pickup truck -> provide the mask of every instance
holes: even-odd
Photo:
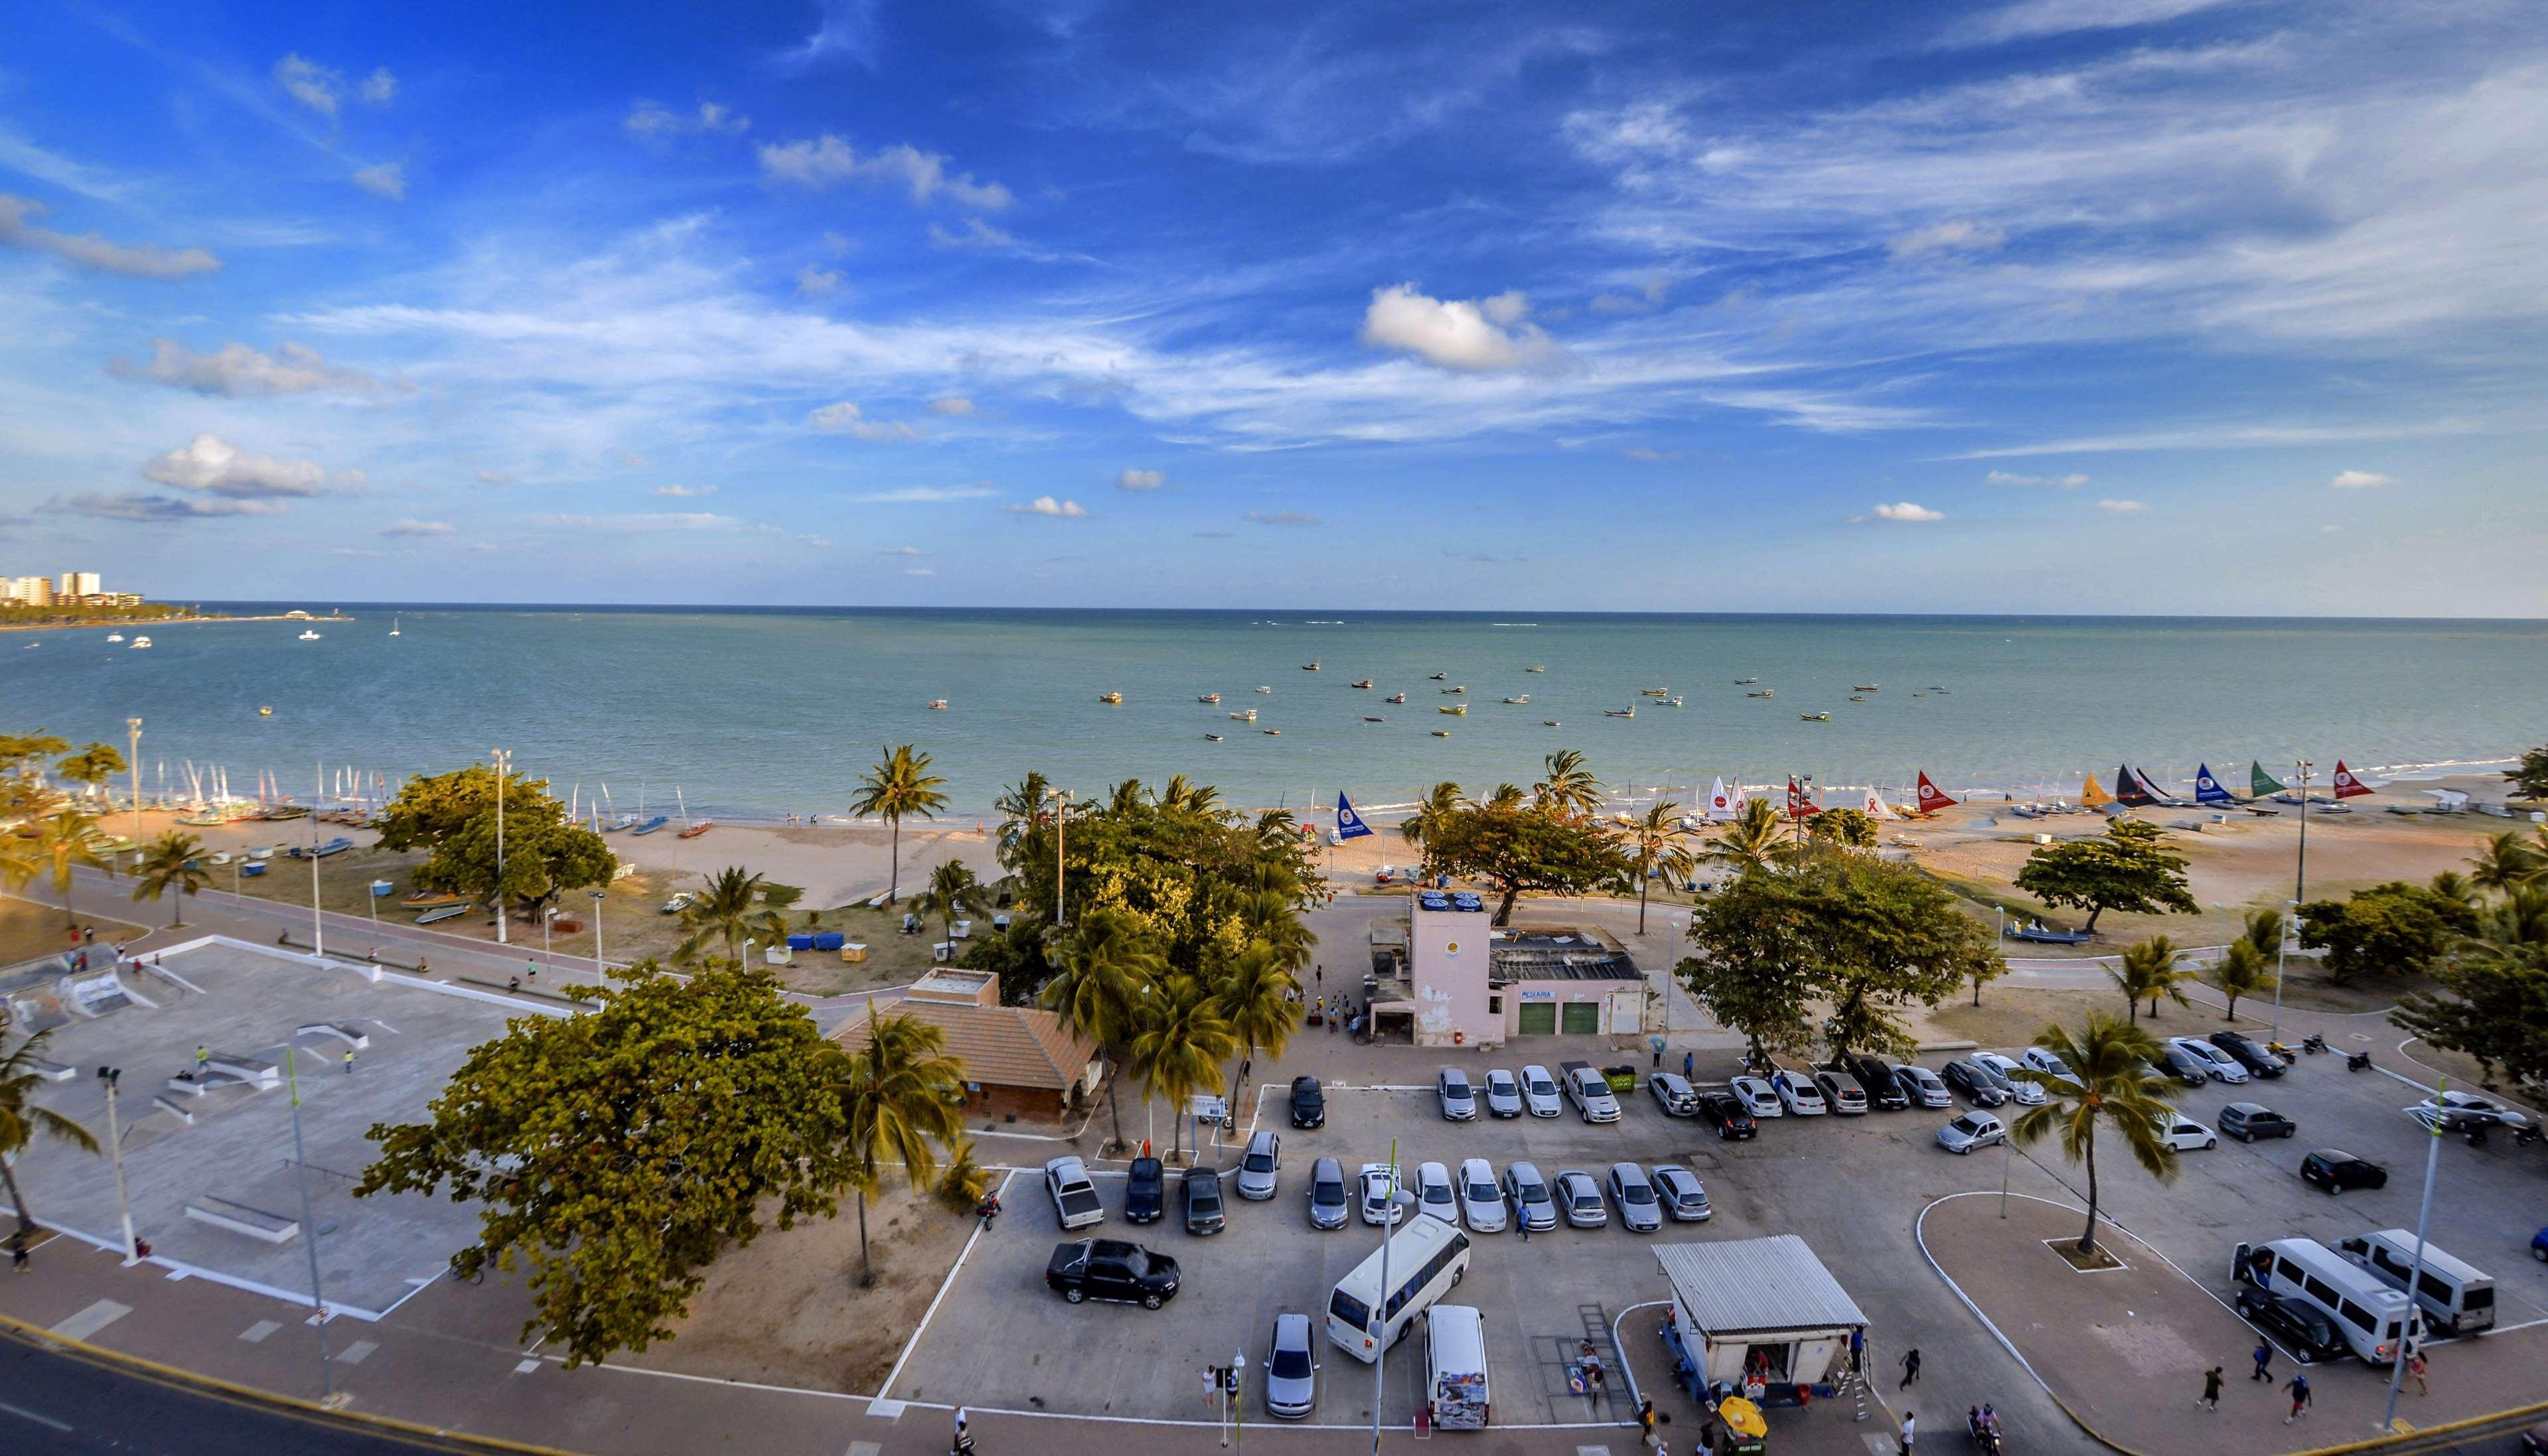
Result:
[[[1080,1159],[1073,1155],[1048,1160],[1044,1169],[1047,1191],[1054,1205],[1059,1228],[1070,1229],[1103,1223],[1105,1213],[1097,1192]]]
[[[1560,1067],[1561,1081],[1569,1098],[1584,1121],[1591,1123],[1609,1123],[1618,1121],[1621,1115],[1619,1104],[1606,1079],[1601,1071],[1582,1061],[1566,1061]]]
[[[1180,1280],[1177,1261],[1125,1240],[1092,1238],[1057,1244],[1048,1260],[1046,1282],[1069,1303],[1077,1304],[1090,1299],[1138,1304],[1154,1311],[1175,1295]]]

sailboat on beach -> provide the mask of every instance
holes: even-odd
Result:
[[[713,821],[704,819],[694,822],[689,821],[682,788],[677,784],[677,805],[680,809],[684,820],[685,827],[676,837],[685,840],[697,838],[713,827]]]

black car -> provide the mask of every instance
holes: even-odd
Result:
[[[1225,1209],[1219,1174],[1215,1169],[1197,1166],[1188,1168],[1183,1175],[1183,1190],[1186,1228],[1190,1234],[1205,1235],[1221,1232],[1225,1226]]]
[[[1696,1116],[1702,1123],[1712,1127],[1721,1139],[1736,1140],[1751,1138],[1757,1136],[1757,1122],[1738,1097],[1729,1092],[1703,1091],[1697,1095],[1698,1108]]]
[[[2189,1053],[2165,1042],[2159,1042],[2157,1046],[2157,1054],[2149,1058],[2150,1068],[2162,1075],[2172,1077],[2182,1084],[2191,1087],[2203,1087],[2209,1080],[2208,1070]]]
[[[2382,1189],[2389,1175],[2384,1167],[2338,1149],[2319,1149],[2308,1154],[2301,1165],[2300,1175],[2304,1181],[2331,1195],[2353,1189]]]
[[[1156,1311],[1176,1294],[1180,1277],[1176,1260],[1125,1240],[1087,1239],[1057,1244],[1047,1264],[1046,1284],[1073,1305],[1090,1299],[1138,1304]]]
[[[1293,1078],[1289,1096],[1289,1110],[1291,1126],[1296,1129],[1316,1129],[1323,1126],[1324,1114],[1323,1094],[1317,1077],[1302,1074]]]
[[[2279,1077],[2286,1069],[2286,1062],[2262,1045],[2233,1030],[2213,1033],[2208,1040],[2214,1046],[2227,1052],[2252,1075],[2261,1078]]]
[[[2007,1101],[2007,1094],[1994,1082],[1974,1066],[1968,1058],[1957,1057],[1941,1069],[1940,1075],[1950,1088],[1981,1107],[1998,1107]]]
[[[1888,1064],[1873,1056],[1865,1054],[1853,1054],[1840,1059],[1839,1066],[1851,1073],[1865,1091],[1872,1110],[1905,1110],[1911,1105]]]
[[[1161,1217],[1164,1206],[1164,1174],[1160,1160],[1153,1157],[1138,1157],[1130,1164],[1124,1217],[1134,1225],[1154,1223]]]
[[[2242,1284],[2234,1294],[2238,1314],[2291,1350],[2313,1361],[2335,1359],[2350,1353],[2349,1347],[2323,1313],[2305,1303],[2272,1294],[2258,1286]]]

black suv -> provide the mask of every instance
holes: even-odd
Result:
[[[1888,1065],[1878,1058],[1865,1054],[1853,1054],[1839,1059],[1838,1066],[1850,1072],[1859,1083],[1868,1099],[1870,1110],[1906,1110],[1911,1104]]]
[[[1981,1107],[1997,1107],[2008,1101],[2008,1094],[1973,1066],[1968,1058],[1960,1057],[1951,1061],[1939,1073],[1949,1087]]]
[[[1190,1234],[1205,1235],[1221,1232],[1225,1226],[1225,1208],[1219,1174],[1215,1169],[1197,1166],[1186,1169],[1183,1176],[1183,1189],[1186,1229]]]
[[[2285,1061],[2260,1044],[2234,1030],[2213,1033],[2208,1040],[2214,1046],[2227,1052],[2252,1075],[2261,1078],[2281,1077],[2286,1068]]]
[[[1164,1206],[1164,1176],[1161,1161],[1153,1156],[1133,1159],[1130,1166],[1124,1215],[1128,1222],[1138,1225],[1156,1222],[1161,1217]]]
[[[2353,1189],[2379,1189],[2385,1187],[2388,1175],[2384,1167],[2340,1150],[2320,1148],[2306,1155],[2299,1171],[2304,1181],[2331,1195]]]
[[[2163,1041],[2156,1044],[2156,1054],[2149,1058],[2149,1066],[2160,1075],[2171,1077],[2188,1087],[2203,1087],[2209,1080],[2208,1070],[2190,1053]]]
[[[2324,1314],[2308,1304],[2273,1294],[2254,1285],[2241,1285],[2234,1294],[2237,1312],[2265,1333],[2312,1361],[2339,1358],[2351,1352]]]
[[[1289,1111],[1291,1126],[1296,1129],[1315,1129],[1322,1127],[1324,1116],[1323,1094],[1317,1077],[1302,1074],[1293,1078],[1289,1096]]]
[[[1090,1299],[1135,1303],[1155,1311],[1175,1296],[1180,1278],[1175,1259],[1157,1254],[1128,1240],[1088,1239],[1057,1244],[1047,1264],[1046,1284],[1073,1305]]]
[[[1757,1122],[1738,1097],[1729,1092],[1703,1091],[1697,1094],[1697,1119],[1713,1128],[1720,1139],[1737,1140],[1751,1138],[1757,1136]]]

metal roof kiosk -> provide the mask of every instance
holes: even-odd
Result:
[[[1660,1245],[1654,1251],[1673,1288],[1671,1340],[1703,1385],[1734,1393],[1746,1388],[1747,1365],[1767,1390],[1765,1405],[1799,1405],[1798,1387],[1826,1397],[1849,1362],[1852,1333],[1865,1330],[1866,1318],[1799,1235],[1782,1234],[1762,1238]]]

